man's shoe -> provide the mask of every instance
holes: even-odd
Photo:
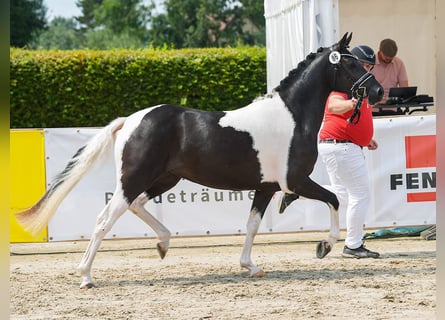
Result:
[[[295,194],[290,194],[282,192],[279,201],[278,206],[279,210],[278,210],[280,214],[284,212],[284,211],[293,201],[298,199],[299,197],[299,195]]]
[[[355,249],[351,249],[346,246],[344,246],[342,257],[352,258],[379,258],[380,254],[376,252],[371,251],[365,248],[363,244],[361,246]]]

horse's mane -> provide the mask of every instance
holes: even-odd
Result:
[[[312,52],[306,56],[305,60],[301,61],[296,68],[290,71],[287,77],[280,81],[280,83],[275,89],[274,87],[274,91],[278,92],[283,90],[287,88],[290,84],[294,83],[294,79],[300,75],[307,67],[310,63],[314,61],[318,53],[321,53],[324,49],[325,48],[321,47],[317,50],[317,53]]]
[[[261,100],[270,99],[274,98],[277,94],[277,92],[273,89],[271,93],[268,93],[261,96],[256,97],[252,102],[256,102]]]

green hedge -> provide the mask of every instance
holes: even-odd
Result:
[[[266,53],[264,48],[245,48],[163,50],[159,49],[99,51],[34,51],[11,48],[10,55],[10,119],[12,128],[77,127],[102,126],[118,116],[125,116],[143,108],[163,103],[174,103],[205,110],[231,110],[247,105],[257,96],[266,93]]]

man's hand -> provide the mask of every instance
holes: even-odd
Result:
[[[378,147],[378,145],[376,141],[372,139],[368,146],[366,147],[370,150],[376,150]]]

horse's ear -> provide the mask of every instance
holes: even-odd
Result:
[[[352,38],[353,33],[351,32],[348,37],[346,42],[345,47],[348,48]]]
[[[345,33],[339,43],[339,47],[342,49],[344,49],[348,48],[352,38],[352,32],[350,33]]]

